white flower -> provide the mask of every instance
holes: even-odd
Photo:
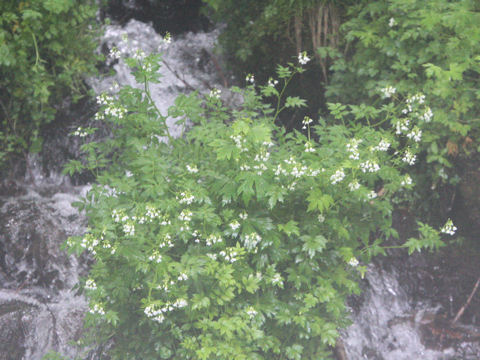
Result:
[[[92,290],[96,290],[97,288],[97,286],[94,280],[92,279],[88,279],[85,284],[85,289]]]
[[[95,304],[94,303],[92,307],[91,305],[89,312],[92,314],[106,315],[104,309],[102,305],[98,303]]]
[[[235,231],[240,227],[240,223],[239,222],[235,220],[236,221],[234,221],[231,223],[229,225],[232,230]]]
[[[177,299],[173,305],[174,306],[178,308],[186,307],[188,304],[188,302],[184,299]]]
[[[251,317],[249,318],[253,318],[257,313],[257,311],[252,307],[248,307],[246,310],[246,313]]]
[[[365,172],[369,172],[373,173],[376,172],[380,170],[380,168],[378,164],[369,160],[366,161],[360,164],[360,169],[361,167],[362,172],[367,173]]]
[[[219,99],[220,98],[221,90],[215,88],[211,90],[209,95],[212,99],[213,98]]]
[[[359,265],[359,261],[354,257],[352,257],[348,262],[349,265],[353,267],[355,267]]]
[[[402,159],[402,161],[403,161],[410,165],[414,165],[416,161],[416,155],[413,154],[407,149]]]
[[[433,113],[429,106],[427,108],[424,114],[420,116],[420,119],[426,122],[430,122],[433,116]]]
[[[322,223],[325,221],[325,217],[321,214],[319,215],[318,216],[318,220],[321,224]]]
[[[354,160],[358,160],[359,158],[358,146],[362,141],[361,139],[357,139],[353,138],[346,144],[346,147],[347,151],[351,153],[349,156],[350,159]]]
[[[306,142],[305,145],[305,152],[309,153],[310,152],[315,152],[315,150],[312,145],[311,142]]]
[[[125,223],[123,226],[123,231],[126,235],[131,236],[133,236],[135,233],[135,227],[133,223],[129,222],[130,223]]]
[[[314,121],[309,117],[307,116],[306,115],[302,121],[303,126],[302,129],[306,129],[308,127],[306,126],[310,124]]]
[[[340,182],[344,179],[345,175],[343,169],[339,169],[330,177],[331,183],[334,185]]]
[[[371,191],[367,194],[367,198],[371,200],[377,197],[377,193],[375,191]]]
[[[111,50],[110,48],[109,56],[112,60],[119,59],[120,59],[121,55],[121,53],[119,49],[115,47],[114,46]]]
[[[392,27],[396,25],[397,24],[394,18],[393,17],[389,19],[389,24],[388,22],[389,27]]]
[[[246,77],[246,82],[253,84],[254,84],[255,81],[254,76],[253,74],[248,74]]]
[[[182,210],[182,211],[178,217],[179,220],[184,221],[190,221],[192,216],[192,212],[188,210]]]
[[[245,235],[243,239],[245,247],[248,249],[246,250],[251,250],[255,249],[255,248],[262,239],[260,235],[258,233],[254,232],[251,233],[247,235]]]
[[[408,125],[409,127],[410,120],[408,119],[402,119],[404,120],[397,121],[395,125],[396,127],[396,134],[401,136],[402,132],[406,132],[409,130]]]
[[[440,231],[443,233],[450,235],[454,235],[457,229],[456,225],[455,227],[451,219],[448,219],[447,221]]]
[[[156,249],[148,258],[148,260],[153,262],[160,263],[162,260],[162,256]]]
[[[242,212],[244,213],[239,214],[240,219],[245,220],[248,218],[248,214],[246,212]]]
[[[401,182],[402,187],[403,186],[410,185],[412,184],[412,178],[407,174]]]
[[[166,44],[170,44],[172,40],[171,34],[168,32],[166,32],[165,36],[163,38],[163,42]]]
[[[132,57],[136,60],[139,61],[143,61],[141,60],[145,59],[146,55],[142,49],[137,49],[133,55]]]
[[[72,133],[74,136],[85,137],[89,134],[88,133],[85,128],[84,130],[82,127],[79,127]]]
[[[348,187],[350,191],[354,191],[359,189],[360,187],[359,181],[355,180],[354,181],[348,184]]]
[[[391,145],[390,143],[383,139],[382,139],[378,145],[374,147],[373,148],[374,151],[387,151]]]
[[[298,54],[298,60],[301,65],[305,65],[306,64],[311,60],[307,55],[306,51],[305,51]]]
[[[388,86],[379,90],[382,92],[384,98],[389,98],[394,94],[396,93],[396,88],[395,88],[391,86]]]
[[[416,142],[420,142],[422,134],[422,131],[417,127],[415,127],[411,132],[407,133],[407,137],[414,140]]]
[[[180,204],[185,204],[189,205],[193,203],[195,199],[194,195],[189,192],[181,192],[179,198],[177,195],[176,199],[178,200]]]
[[[270,87],[274,87],[278,84],[278,80],[274,80],[273,78],[269,78],[268,80],[268,84],[266,84]]]
[[[221,243],[223,241],[222,237],[211,234],[206,239],[206,245],[209,246],[216,245],[214,244]]]
[[[178,280],[180,281],[184,281],[188,279],[188,275],[185,273],[180,273],[179,277],[178,275]]]
[[[271,280],[272,285],[279,284],[283,285],[283,280],[280,274],[276,273]]]

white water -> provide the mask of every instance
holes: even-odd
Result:
[[[354,323],[344,331],[343,340],[348,359],[353,360],[367,359],[372,360],[438,360],[457,359],[454,349],[448,348],[442,351],[429,350],[422,344],[419,327],[425,312],[433,312],[440,310],[422,305],[419,309],[412,306],[407,295],[398,282],[395,273],[388,273],[372,265],[368,269],[366,276],[368,286],[363,295],[363,302],[358,312],[351,315]]]
[[[107,27],[101,43],[109,49],[115,47],[121,52],[122,56],[132,56],[139,49],[143,50],[146,54],[159,52],[163,54],[163,62],[160,72],[162,81],[158,84],[150,84],[150,90],[154,101],[163,116],[167,116],[169,107],[173,105],[179,93],[189,93],[194,89],[201,94],[208,94],[212,88],[220,89],[225,95],[225,90],[219,81],[220,74],[210,57],[213,53],[219,31],[215,30],[208,33],[189,33],[174,40],[170,44],[166,44],[162,36],[156,33],[150,25],[132,19],[123,27],[113,25]],[[137,84],[129,69],[122,59],[114,61],[110,58],[107,63],[113,63],[115,75],[101,79],[92,79],[91,84],[96,93],[109,92],[115,82],[121,86],[128,85],[134,87],[141,88],[143,84]],[[175,124],[175,119],[168,117],[167,122],[171,135],[177,138],[183,129]]]

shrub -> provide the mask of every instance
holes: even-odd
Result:
[[[8,154],[29,150],[38,151],[41,147],[40,128],[54,118],[56,111],[67,97],[77,100],[87,92],[82,81],[84,75],[94,70],[94,50],[96,45],[93,39],[94,31],[92,27],[95,17],[96,8],[93,0],[74,1],[70,0],[42,0],[28,1],[5,0],[0,2],[0,136],[2,140],[0,148],[0,166]]]
[[[480,95],[478,84],[480,69],[480,29],[476,25],[480,20],[480,7],[477,1],[462,0],[410,1],[390,0],[362,2],[349,8],[349,19],[342,27],[342,33],[351,51],[347,56],[339,58],[332,67],[334,75],[327,92],[328,101],[345,101],[357,104],[363,103],[374,104],[377,99],[371,96],[380,89],[393,84],[399,92],[414,94],[421,91],[425,95],[434,115],[430,124],[425,128],[422,146],[421,166],[418,172],[424,183],[420,196],[420,203],[427,203],[425,193],[445,183],[455,183],[459,180],[454,166],[458,155],[468,156],[478,151],[474,139],[479,136],[478,116],[479,110],[478,99]],[[433,208],[430,201],[429,211]]]
[[[427,122],[420,116],[427,106],[418,98],[409,100],[414,111],[402,114],[403,105],[392,97],[392,89],[384,90],[391,96],[381,101],[379,107],[329,104],[332,117],[329,123],[304,117],[302,130],[288,133],[274,122],[284,108],[303,108],[306,102],[297,97],[282,98],[285,88],[294,75],[304,71],[301,66],[290,63],[277,69],[278,77],[264,86],[249,85],[245,90],[232,89],[244,95],[242,108],[232,109],[225,107],[217,90],[202,98],[196,93],[179,96],[167,114],[186,128],[190,122],[194,125],[180,138],[171,137],[165,119],[151,100],[148,83],[158,81],[159,55],[146,55],[139,51],[134,58],[125,59],[142,85],[140,89],[124,87],[116,94],[102,94],[98,99],[101,109],[96,117],[109,123],[115,137],[96,143],[85,143],[83,150],[89,154],[89,163],[71,162],[65,172],[88,169],[96,173],[98,182],[77,206],[88,214],[90,226],[85,236],[68,239],[68,246],[79,253],[88,250],[96,260],[88,277],[80,285],[91,300],[87,323],[97,328],[96,341],[111,342],[110,355],[115,359],[327,359],[338,335],[338,328],[349,324],[344,302],[347,295],[359,292],[357,281],[364,273],[371,256],[383,252],[382,239],[397,235],[391,225],[392,197],[413,187],[407,169],[415,162],[419,138],[407,134],[419,132]],[[424,247],[435,248],[442,245],[439,233],[423,224],[420,239],[411,239],[403,246],[411,251]],[[262,102],[265,97],[276,97],[277,106],[272,108]],[[79,129],[75,132],[86,139],[94,129]],[[366,120],[367,126],[358,125],[358,119]],[[307,62],[306,55],[299,55],[299,61]]]

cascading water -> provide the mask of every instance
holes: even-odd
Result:
[[[62,165],[33,154],[29,158],[25,180],[15,185],[16,195],[0,196],[0,360],[38,360],[49,351],[56,351],[69,358],[99,359],[100,355],[76,348],[73,344],[81,337],[83,316],[87,309],[87,301],[72,289],[80,277],[86,275],[89,259],[69,256],[59,248],[68,236],[82,234],[86,228],[86,219],[70,205],[88,190],[88,185],[74,186],[57,171]],[[440,350],[428,349],[422,342],[422,333],[429,324],[429,318],[437,309],[420,303],[414,304],[398,282],[395,272],[385,272],[378,266],[370,266],[366,276],[367,282],[359,305],[352,312],[353,325],[343,332],[342,339],[345,350],[341,360],[349,359],[394,360],[479,359],[480,351],[465,344]],[[138,48],[146,52],[163,51],[162,83],[151,86],[151,92],[158,108],[166,116],[178,93],[195,89],[206,94],[213,88],[225,89],[219,84],[227,82],[212,54],[218,32],[188,34],[167,45],[151,26],[132,19],[125,27],[107,26],[102,42],[107,51],[115,46],[124,54],[133,55]],[[108,91],[115,84],[137,86],[127,67],[122,61],[109,59],[107,64],[115,70],[116,74],[102,79],[91,79],[90,83],[96,92]],[[63,136],[75,128],[70,124],[70,128],[58,128],[58,137],[45,147],[67,149],[70,143],[78,148],[78,139]],[[182,129],[176,126],[173,119],[167,119],[172,134],[179,136]],[[222,100],[236,100],[231,98],[223,91]],[[129,41],[123,41],[125,33]]]

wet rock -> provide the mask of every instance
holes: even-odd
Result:
[[[0,199],[0,360],[39,360],[50,351],[55,351],[72,359],[81,353],[72,344],[80,338],[82,332],[84,315],[87,309],[86,299],[76,295],[72,288],[79,280],[79,274],[86,274],[86,265],[60,249],[68,236],[82,234],[87,220],[70,205],[84,188],[71,188],[69,193],[59,193],[47,188],[26,188],[26,195]]]
[[[57,291],[72,285],[66,269],[72,266],[71,260],[60,248],[62,244],[68,237],[55,211],[48,204],[40,202],[37,198],[33,197],[26,199],[19,199],[6,203],[0,211],[0,230],[0,270],[6,281],[4,287],[19,288],[34,286],[39,286]]]

